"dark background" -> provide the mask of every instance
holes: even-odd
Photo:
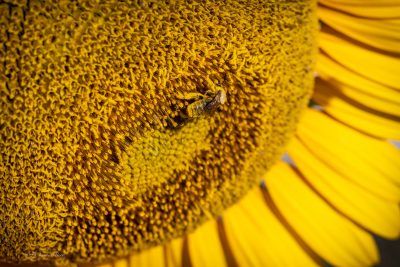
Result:
[[[380,251],[381,257],[381,264],[377,266],[388,267],[400,267],[400,240],[396,240],[394,241],[382,239],[378,237],[374,237],[378,245]]]

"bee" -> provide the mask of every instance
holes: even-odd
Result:
[[[221,87],[215,87],[215,89],[207,91],[204,95],[199,93],[190,93],[184,96],[184,100],[190,100],[194,101],[186,107],[186,112],[183,116],[190,119],[201,117],[200,116],[214,113],[218,108],[225,103],[227,99],[225,90]]]
[[[225,104],[227,100],[227,96],[225,90],[221,87],[217,86],[212,90],[208,90],[205,94],[197,93],[187,93],[183,95],[178,96],[179,99],[184,100],[191,102],[179,115],[178,117],[173,119],[169,118],[169,123],[173,128],[177,128],[183,125],[184,122],[200,117],[204,115],[209,115],[214,113],[221,105]]]

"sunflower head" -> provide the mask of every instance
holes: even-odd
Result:
[[[85,262],[123,255],[130,249],[139,250],[159,244],[193,230],[208,218],[220,214],[223,209],[237,201],[279,157],[298,120],[299,113],[307,104],[313,84],[316,20],[314,5],[307,1],[231,1],[137,1],[129,4],[110,1],[47,2],[31,1],[27,4],[0,4],[0,14],[3,47],[1,60],[3,69],[0,96],[1,171],[0,192],[5,197],[0,210],[0,236],[5,238],[0,248],[0,259],[11,262],[52,260],[55,251],[64,254],[68,260]]]

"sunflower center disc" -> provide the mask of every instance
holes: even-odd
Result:
[[[56,252],[73,261],[100,261],[115,255],[123,255],[129,249],[139,250],[159,244],[193,230],[210,216],[217,215],[240,198],[279,157],[293,132],[301,110],[306,106],[313,84],[312,73],[316,49],[315,40],[317,25],[314,5],[307,1],[165,1],[139,1],[129,4],[108,1],[44,2],[30,0],[29,5],[0,4],[3,49],[2,64],[5,68],[5,82],[0,85],[0,145],[2,156],[0,164],[0,192],[9,200],[2,204],[0,236],[5,238],[0,247],[0,258],[10,261],[60,260]]]

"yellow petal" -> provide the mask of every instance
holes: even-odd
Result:
[[[400,139],[400,118],[392,115],[380,112],[370,108],[362,103],[359,103],[352,100],[343,95],[339,90],[335,89],[335,84],[331,82],[318,79],[316,81],[314,96],[312,98],[315,102],[322,106],[326,112],[341,121],[361,131],[380,138],[387,139]]]
[[[112,263],[104,263],[106,264],[96,265],[94,266],[98,267],[114,267]],[[88,265],[84,264],[83,263],[82,267],[86,267]]]
[[[226,263],[224,253],[219,237],[217,224],[215,220],[212,220],[207,222],[200,227],[193,233],[188,236],[189,247],[189,251],[191,260],[193,267],[221,266],[226,266]]]
[[[129,264],[128,260],[126,259],[119,259],[121,260],[116,260],[118,261],[114,262],[113,267],[130,267]]]
[[[344,214],[359,224],[372,231],[386,238],[397,238],[400,233],[400,211],[397,203],[386,201],[370,193],[334,171],[312,154],[298,139],[294,138],[287,149],[290,156],[294,161],[298,169],[302,172],[309,183],[330,203]]]
[[[372,237],[367,233],[359,228],[354,224],[340,215],[320,198],[284,163],[280,163],[275,166],[269,171],[265,180],[272,199],[282,214],[288,222],[308,245],[318,254],[330,263],[337,266],[365,266],[375,264],[378,260],[378,255],[376,246]]]
[[[166,266],[169,267],[178,267],[182,266],[183,240],[183,238],[178,238],[171,241],[165,245]]]
[[[319,2],[325,5],[336,9],[341,10],[354,15],[372,18],[399,18],[400,10],[400,6],[399,1],[393,0],[389,1],[379,0],[363,0],[359,1],[349,0],[350,1],[344,0],[341,1],[337,0],[319,0]]]
[[[94,267],[92,266],[99,267],[132,267],[129,260],[130,256],[129,256],[110,262],[108,260],[108,262],[100,264],[92,264],[90,263],[80,264],[77,266],[84,267]]]
[[[236,205],[226,211],[223,216],[223,220],[228,240],[234,255],[239,266],[316,266],[316,263],[305,252],[280,222],[266,205],[261,190],[258,187],[249,193]]]
[[[330,56],[341,64],[367,78],[385,85],[395,88],[400,89],[400,59],[372,51],[338,37],[330,33],[321,32],[319,36],[320,47]]]
[[[164,247],[162,246],[157,246],[153,248],[152,248],[142,251],[139,253],[133,253],[130,257],[130,265],[133,266],[147,267],[160,266],[164,266],[165,264],[164,260],[165,258],[164,251]]]
[[[375,20],[360,18],[320,6],[318,9],[319,16],[323,22],[336,30],[364,43],[386,51],[398,53],[400,52],[400,27],[399,20]]]
[[[372,81],[349,70],[330,58],[324,54],[320,53],[317,60],[317,70],[318,74],[322,79],[331,83],[335,90],[338,90],[346,96],[367,106],[392,115],[400,116],[400,92],[391,88]]]
[[[385,199],[398,202],[400,199],[400,152],[392,145],[384,141],[378,140],[363,134],[342,124],[322,113],[308,108],[303,114],[297,130],[297,135],[300,139],[310,150],[315,155],[323,162],[340,174],[345,177],[376,195]]]

